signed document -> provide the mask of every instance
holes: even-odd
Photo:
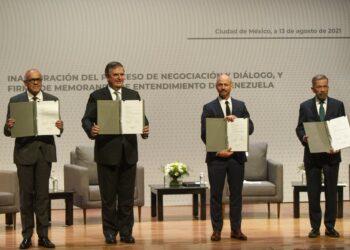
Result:
[[[56,135],[60,134],[60,130],[55,126],[56,121],[60,119],[59,101],[42,101],[40,102],[26,102],[10,103],[10,117],[15,119],[15,124],[11,131],[11,137],[15,138],[20,137],[34,136],[47,135]]]
[[[350,131],[349,122],[347,116],[343,116],[328,121],[320,122],[306,122],[303,124],[305,132],[308,137],[308,143],[311,153],[330,152],[331,149],[335,150],[339,150],[345,148],[350,147]]]
[[[207,152],[217,152],[229,148],[235,152],[247,152],[249,143],[249,118],[237,118],[232,122],[228,122],[221,118],[206,118],[206,148]]]
[[[227,132],[228,148],[232,148],[231,152],[232,151],[242,151],[247,152],[248,150],[249,126],[249,122],[248,118],[237,118],[232,122],[227,122]]]
[[[60,120],[59,101],[42,101],[36,103],[36,115],[37,131],[37,135],[59,135],[60,133],[60,129],[58,129],[55,125],[56,121]]]
[[[350,147],[350,130],[349,121],[347,116],[343,116],[343,117],[336,118],[329,121],[327,121],[327,125],[330,136],[331,141],[331,145],[334,150],[339,150],[345,148]]]
[[[121,110],[121,128],[122,134],[141,134],[143,133],[144,121],[144,101],[134,100],[129,100],[125,101],[122,101]]]

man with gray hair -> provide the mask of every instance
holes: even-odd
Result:
[[[313,77],[311,90],[316,95],[312,98],[300,104],[299,117],[296,133],[301,143],[304,147],[304,163],[307,181],[307,189],[309,204],[309,215],[312,230],[309,233],[309,238],[314,238],[319,237],[322,214],[320,203],[320,197],[322,184],[321,177],[322,171],[324,176],[325,198],[326,202],[325,206],[324,223],[326,228],[325,235],[332,237],[340,237],[335,228],[337,201],[337,188],[339,165],[341,161],[341,156],[340,151],[331,150],[326,153],[311,153],[308,144],[308,137],[306,136],[303,124],[305,122],[315,122],[331,120],[338,117],[345,116],[344,103],[328,96],[329,84],[328,78],[324,75],[320,74]]]

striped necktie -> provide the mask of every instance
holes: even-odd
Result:
[[[116,96],[116,101],[119,101],[120,99],[118,91],[115,91],[114,93]]]

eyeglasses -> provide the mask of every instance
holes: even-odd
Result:
[[[28,79],[24,81],[27,83],[33,83],[38,82],[42,82],[42,78],[31,78],[33,79]]]

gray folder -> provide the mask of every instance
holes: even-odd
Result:
[[[97,123],[100,128],[100,133],[98,134],[121,134],[121,126],[120,115],[121,101],[103,100],[98,100],[97,103]]]
[[[14,138],[20,137],[35,136],[36,132],[35,119],[36,115],[35,114],[35,102],[18,102],[16,103],[10,103],[10,117],[15,119],[15,121],[16,121],[14,125],[11,129],[11,137]]]
[[[308,137],[308,142],[309,148],[311,153],[314,153],[329,152],[331,148],[331,144],[330,142],[329,135],[326,122],[304,122],[303,124],[305,131],[305,132]]]
[[[209,152],[217,152],[222,150],[227,149],[228,144],[227,137],[227,130],[226,126],[227,122],[222,118],[206,118],[206,151]]]

